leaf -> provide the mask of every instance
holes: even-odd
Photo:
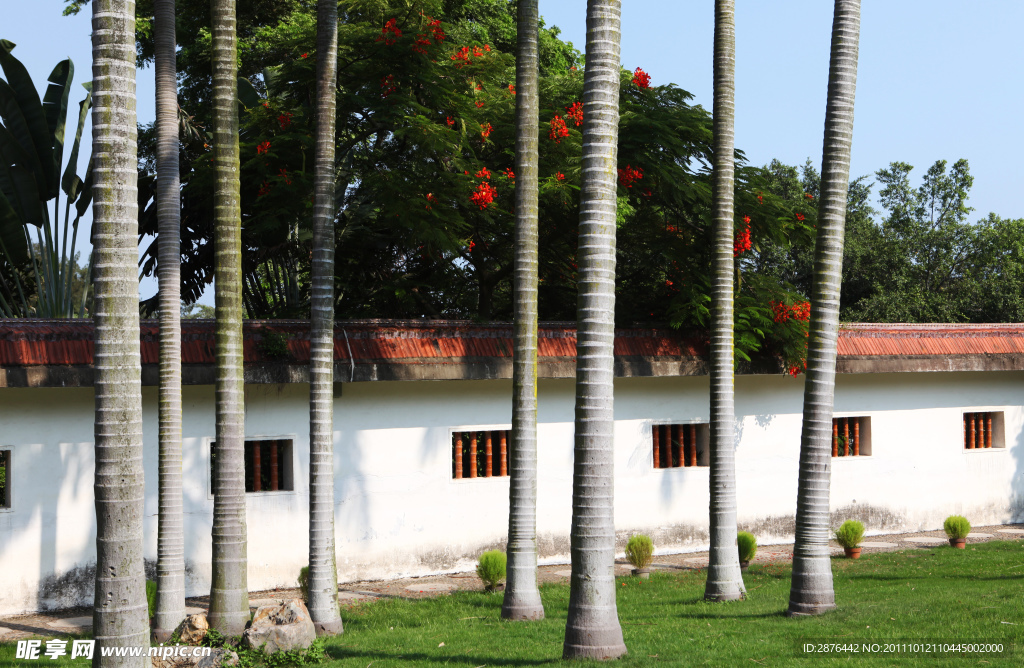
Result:
[[[8,80],[0,89],[6,88],[13,96],[13,100],[22,115],[27,133],[25,139],[33,145],[34,168],[38,167],[37,183],[48,184],[54,173],[52,162],[49,158],[52,150],[52,136],[48,130],[46,119],[40,99],[33,82],[24,65],[10,53],[16,45],[6,40],[0,40],[0,64]]]
[[[43,98],[43,109],[52,145],[52,174],[55,178],[59,173],[63,160],[63,155],[65,132],[69,94],[74,74],[74,66],[70,58],[58,63],[51,73],[48,79],[49,84]],[[57,197],[59,184],[54,179],[46,183],[46,190],[47,200]]]
[[[262,104],[264,100],[250,81],[244,77],[238,77],[238,100],[245,108],[253,108]]]
[[[19,266],[28,260],[27,244],[22,220],[1,191],[0,193],[0,246],[9,264]]]
[[[83,86],[87,89],[87,94],[80,103],[80,111],[76,134],[68,164],[62,179],[61,188],[73,202],[76,198],[78,193],[73,193],[75,183],[81,186],[81,180],[76,174],[82,136],[86,118],[92,102],[91,83],[87,81]]]

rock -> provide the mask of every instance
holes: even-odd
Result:
[[[199,613],[187,617],[178,627],[176,631],[182,644],[193,645],[198,645],[203,639],[210,628],[205,613]]]
[[[186,656],[170,656],[163,658],[155,656],[151,658],[152,668],[219,668],[223,666],[236,666],[239,661],[238,655],[229,649],[219,648],[212,649],[209,656],[191,656],[191,647],[187,650],[190,655]]]
[[[301,599],[293,599],[274,605],[263,606],[257,609],[251,625],[243,634],[243,641],[250,647],[258,649],[264,646],[264,651],[269,654],[281,651],[308,649],[316,637],[315,628],[308,611]]]

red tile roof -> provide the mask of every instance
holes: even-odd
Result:
[[[508,323],[481,324],[458,321],[378,321],[338,322],[335,332],[334,358],[337,362],[361,365],[380,363],[399,364],[443,364],[475,359],[492,362],[511,361],[514,331]],[[875,324],[855,323],[842,326],[839,341],[840,371],[868,370],[865,360],[903,364],[900,370],[920,370],[906,364],[920,358],[973,358],[979,356],[1024,356],[1024,324]],[[0,367],[91,366],[93,327],[90,320],[8,320],[0,320]],[[621,359],[695,360],[706,355],[707,343],[666,328],[635,328],[617,330],[614,353]],[[252,364],[276,362],[264,353],[261,344],[267,332],[283,336],[289,351],[288,364],[303,365],[309,361],[308,321],[247,321],[244,326],[244,360]],[[187,365],[211,365],[214,361],[214,322],[209,320],[185,320],[182,324],[182,362]],[[542,364],[571,362],[575,355],[575,329],[571,323],[546,323],[540,329],[538,348]],[[157,321],[143,321],[141,328],[141,354],[143,365],[157,365],[159,341]],[[931,370],[953,370],[964,367],[944,363]],[[1024,362],[1015,362],[997,368],[1015,368]]]

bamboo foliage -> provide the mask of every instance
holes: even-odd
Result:
[[[715,0],[714,81],[714,159],[713,174],[714,248],[710,382],[711,389],[710,412],[710,557],[705,594],[705,599],[721,601],[739,599],[745,595],[737,548],[735,453],[736,439],[734,405],[734,314],[733,310],[735,261],[734,256],[734,172],[735,9],[733,0]]]
[[[315,164],[310,355],[310,475],[309,524],[309,610],[318,635],[333,635],[343,632],[338,606],[335,544],[333,446],[334,278],[334,243],[335,124],[338,9],[336,0],[319,0],[317,20],[317,111]]]
[[[95,179],[93,212],[94,280],[95,499],[97,523],[97,554],[93,625],[96,643],[93,666],[142,668],[150,663],[148,656],[107,656],[104,649],[116,647],[147,647],[149,634],[143,555],[144,493],[140,345],[137,276],[137,188],[135,89],[135,3],[131,0],[93,0],[93,79],[95,86],[93,129]]]
[[[839,321],[839,308],[844,232],[853,127],[860,26],[860,0],[836,0],[833,22],[820,195],[809,330],[800,455],[793,571],[788,615],[820,614],[835,607],[829,547],[829,507],[832,421]]]
[[[615,244],[617,197],[617,148],[619,117],[621,2],[617,0],[588,0],[586,58],[583,95],[584,113],[578,254],[577,360],[572,522],[570,536],[572,570],[563,657],[612,659],[627,653],[617,613],[614,574],[615,533],[614,529],[613,410],[615,275]]]
[[[537,0],[519,0],[517,20],[518,32],[516,92],[516,191],[514,343],[512,444],[510,462],[509,523],[507,549],[508,558],[506,586],[501,613],[502,619],[535,620],[545,617],[537,583],[537,379],[538,291],[539,77],[538,31],[539,13]]]

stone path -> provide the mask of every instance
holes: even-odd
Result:
[[[349,606],[386,598],[423,598],[440,596],[457,590],[482,591],[483,585],[475,573],[457,573],[414,578],[346,583],[339,586],[339,602]],[[91,608],[79,608],[48,613],[0,618],[0,643],[30,637],[57,637],[90,632],[92,625]],[[948,543],[944,531],[934,531],[874,536],[860,544],[864,554],[914,548],[927,548]],[[655,555],[655,562],[649,567],[653,570],[700,570],[708,567],[707,551]],[[1024,540],[1024,524],[979,527],[968,535],[968,545],[995,540]],[[792,544],[760,545],[753,564],[786,563],[792,561]],[[302,596],[298,589],[280,589],[250,593],[250,604],[252,608]],[[572,574],[565,563],[540,566],[538,572],[540,582],[566,582]],[[206,596],[187,599],[187,614],[206,611]],[[627,575],[632,568],[625,560],[617,560],[616,575]],[[843,555],[843,549],[833,544],[831,550],[833,555]]]

